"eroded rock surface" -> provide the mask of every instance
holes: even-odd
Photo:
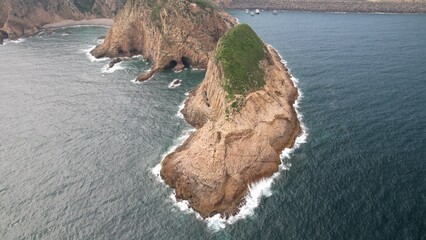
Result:
[[[233,85],[237,80],[227,79],[234,76],[228,74],[229,68],[225,67],[225,62],[232,59],[224,59],[219,55],[228,50],[224,48],[227,35],[232,34],[243,29],[234,39],[239,39],[243,36],[250,36],[237,44],[243,52],[254,49],[250,38],[258,38],[248,25],[243,24],[236,27],[232,30],[219,42],[218,46],[209,62],[205,78],[200,86],[191,93],[182,112],[189,123],[197,129],[176,151],[168,155],[162,162],[161,176],[168,185],[175,189],[177,198],[188,200],[191,207],[205,217],[219,213],[225,216],[236,214],[248,190],[248,185],[270,175],[277,171],[280,164],[280,155],[283,149],[292,147],[300,131],[300,125],[293,104],[298,97],[298,92],[279,56],[274,49],[266,45],[259,39],[254,39],[255,44],[260,44],[261,52],[258,63],[260,74],[253,72],[245,73],[248,81],[256,81],[262,85],[243,82],[240,90]],[[245,67],[241,65],[229,65],[237,70]],[[242,62],[250,66],[253,62]],[[237,51],[234,56],[241,55]],[[236,64],[235,58],[232,64]]]
[[[8,37],[13,39],[34,34],[41,29],[43,25],[51,23],[59,22],[63,20],[77,20],[90,19],[100,17],[112,18],[116,13],[120,9],[123,7],[123,0],[36,0],[0,0],[0,29],[8,34]]]
[[[110,29],[104,42],[95,48],[91,53],[97,58],[104,57],[131,56],[140,54],[152,62],[152,71],[141,75],[138,79],[145,80],[154,74],[154,72],[167,68],[173,69],[177,71],[188,65],[199,68],[206,68],[209,59],[210,53],[214,48],[219,38],[233,26],[235,25],[235,20],[226,13],[220,10],[214,5],[199,5],[187,0],[129,0],[122,11],[116,17],[113,25]]]

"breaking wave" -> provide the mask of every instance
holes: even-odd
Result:
[[[109,58],[106,57],[102,58],[98,58],[94,57],[90,52],[97,46],[90,46],[90,48],[85,49],[81,49],[81,52],[86,54],[87,58],[92,62],[99,62],[108,60]]]
[[[126,69],[122,66],[122,63],[124,62],[120,62],[115,64],[114,65],[111,69],[109,66],[109,64],[107,64],[103,67],[101,71],[103,72],[101,73],[112,73],[118,70]]]

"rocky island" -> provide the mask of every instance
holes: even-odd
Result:
[[[276,172],[280,164],[280,155],[283,149],[292,147],[301,130],[299,121],[293,104],[298,97],[298,92],[279,56],[273,48],[264,44],[251,28],[245,24],[240,24],[229,31],[220,40],[209,61],[205,78],[199,87],[191,93],[182,112],[186,120],[197,129],[184,143],[162,161],[161,176],[170,187],[174,188],[178,199],[188,200],[190,206],[204,218],[217,214],[226,217],[237,213],[240,205],[244,203],[244,197],[247,193],[249,185]]]
[[[172,1],[164,0],[128,0],[123,10],[119,12],[103,43],[90,52],[97,58],[106,57],[128,57],[141,54],[152,63],[152,70],[139,76],[137,80],[142,81],[148,79],[156,72],[168,68],[178,71],[188,66],[199,68],[206,68],[210,55],[220,37],[236,24],[235,19],[223,11],[218,10],[216,5],[209,1],[198,1],[176,0]]]
[[[191,207],[203,217],[208,217],[218,213],[227,216],[236,214],[248,191],[249,185],[276,172],[281,163],[280,156],[282,149],[292,147],[300,131],[300,124],[293,104],[298,97],[298,92],[279,56],[272,47],[266,45],[247,24],[237,25],[235,19],[219,9],[210,1],[176,0],[172,2],[167,0],[129,0],[118,14],[103,43],[90,52],[97,58],[106,57],[115,58],[132,56],[141,54],[152,63],[151,71],[141,74],[137,79],[141,81],[148,79],[156,72],[167,68],[178,71],[186,67],[207,68],[206,76],[200,86],[191,93],[182,112],[187,121],[198,130],[186,142],[162,161],[162,168],[160,173],[166,184],[175,189],[177,199],[188,200]]]
[[[247,24],[236,24],[235,19],[208,0],[128,0],[124,7],[117,15],[102,44],[90,51],[96,58],[107,57],[113,58],[109,67],[123,60],[121,57],[128,57],[141,54],[152,63],[152,70],[139,76],[139,82],[148,79],[156,72],[169,68],[178,71],[186,67],[207,68],[205,79],[189,96],[182,111],[187,122],[196,128],[195,132],[179,147],[162,161],[160,173],[166,184],[175,189],[177,199],[187,200],[192,208],[205,218],[217,214],[227,217],[237,213],[249,189],[249,185],[278,171],[282,149],[292,147],[301,130],[299,121],[293,105],[298,97],[298,92],[279,56],[273,48],[265,44]],[[89,2],[74,0],[41,0],[36,2],[24,0],[13,1],[7,0],[2,2],[0,21],[0,42],[7,37],[13,38],[37,32],[44,24],[60,22],[65,19],[79,20],[99,15],[111,16],[112,12],[98,10],[94,12],[99,1],[95,0],[84,6],[80,4]],[[179,80],[175,80],[172,86],[180,84]]]

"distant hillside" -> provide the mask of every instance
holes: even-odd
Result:
[[[25,35],[29,35],[38,31],[43,25],[68,19],[79,20],[87,18],[87,19],[99,17],[103,17],[112,18],[124,5],[127,0],[0,0],[0,38],[5,37],[16,38]]]
[[[316,11],[339,12],[378,12],[401,13],[426,13],[426,0],[348,0],[214,0],[222,6],[227,8],[242,9],[248,8],[273,9],[297,10],[304,11]]]

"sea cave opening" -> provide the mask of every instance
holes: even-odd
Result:
[[[185,68],[189,68],[191,66],[192,62],[190,58],[186,57],[182,57],[181,60],[181,61]]]
[[[171,60],[167,66],[166,69],[172,69],[177,65],[177,61],[173,60]]]
[[[0,30],[0,34],[3,39],[5,39],[9,38],[9,36],[7,32]]]

